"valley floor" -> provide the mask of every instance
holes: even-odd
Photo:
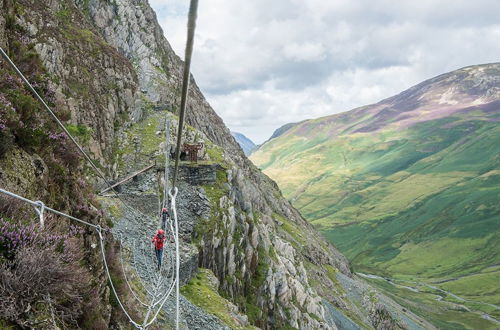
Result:
[[[496,292],[492,292],[492,282],[500,279],[500,266],[496,265],[478,273],[437,283],[424,282],[420,279],[416,280],[410,279],[397,279],[382,277],[376,275],[359,273],[358,274],[387,295],[416,314],[421,316],[428,320],[436,326],[443,329],[498,329],[500,325],[500,295]],[[484,291],[480,288],[489,288],[490,292]]]

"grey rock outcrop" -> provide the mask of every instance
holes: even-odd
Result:
[[[84,0],[74,0],[81,10],[88,15],[89,19],[107,42],[128,58],[136,70],[140,88],[150,102],[158,106],[164,106],[170,110],[174,110],[179,101],[180,95],[180,84],[183,67],[183,62],[173,51],[156,19],[156,15],[147,2],[135,0],[125,1]],[[188,124],[200,130],[213,142],[226,148],[234,149],[242,153],[240,148],[219,116],[213,110],[197,86],[193,78],[191,78],[186,118]]]
[[[123,125],[126,118],[136,113],[139,103],[137,76],[133,66],[113,48],[108,45],[92,28],[81,13],[76,8],[72,1],[52,1],[47,5],[37,5],[35,10],[24,10],[24,15],[13,15],[16,24],[24,28],[23,43],[33,43],[35,49],[51,77],[50,81],[55,94],[55,108],[64,114],[63,118],[69,116],[69,123],[76,125],[84,125],[94,130],[88,147],[96,156],[103,160],[109,157],[115,135],[115,127]],[[32,1],[18,1],[18,6],[32,7]],[[3,38],[0,30],[0,43]]]

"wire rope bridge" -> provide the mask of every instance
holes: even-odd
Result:
[[[99,238],[100,249],[106,273],[112,290],[120,307],[131,323],[138,329],[147,329],[155,322],[169,298],[174,297],[176,309],[175,318],[176,329],[179,329],[180,314],[179,297],[179,273],[180,265],[179,242],[179,226],[176,205],[176,200],[178,192],[177,179],[180,156],[181,140],[187,101],[187,94],[189,86],[190,67],[193,48],[194,34],[197,12],[198,0],[191,0],[188,17],[188,28],[182,84],[181,102],[178,128],[175,164],[172,182],[172,188],[169,189],[169,123],[166,119],[165,167],[163,191],[159,204],[161,208],[166,207],[170,200],[170,209],[173,215],[167,219],[166,228],[172,236],[172,240],[166,240],[167,246],[160,271],[156,271],[155,258],[149,246],[150,235],[139,242],[133,240],[132,245],[132,264],[144,289],[146,297],[142,299],[133,289],[125,270],[123,251],[121,247],[119,257],[126,284],[134,299],[145,309],[144,320],[134,320],[129,313],[118,295],[110,273],[105,251],[104,236],[108,231],[100,226],[77,218],[63,212],[48,207],[41,201],[34,201],[7,190],[0,188],[0,193],[22,201],[33,206],[39,218],[41,230],[43,230],[45,213],[50,212],[94,229]],[[0,54],[3,58],[21,78],[32,93],[76,146],[80,152],[96,173],[106,184],[126,209],[130,211],[136,219],[146,219],[150,217],[130,206],[121,197],[81,146],[69,132],[51,109],[1,47]],[[147,282],[139,276],[138,269],[145,269],[148,274],[156,274]],[[137,254],[150,255],[150,262],[137,262]],[[161,221],[153,220],[161,225]],[[124,237],[120,237],[121,245]]]

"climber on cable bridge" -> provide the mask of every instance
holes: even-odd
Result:
[[[171,218],[170,217],[169,213],[167,209],[168,208],[162,208],[162,223],[161,227],[164,231],[165,230],[167,219]]]
[[[162,258],[164,243],[166,239],[165,235],[165,231],[162,229],[158,229],[157,233],[155,235],[152,240],[153,245],[154,243],[155,253],[157,258],[157,262],[158,270],[160,270],[161,266]]]

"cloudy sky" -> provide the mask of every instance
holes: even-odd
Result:
[[[240,0],[200,0],[199,12],[192,71],[198,84],[211,104],[230,129],[245,134],[257,143],[265,141],[275,129],[286,123],[328,115],[379,101],[428,78],[469,65],[500,61],[500,0]],[[186,18],[189,0],[150,0],[166,36],[177,53],[183,56],[186,33]]]

